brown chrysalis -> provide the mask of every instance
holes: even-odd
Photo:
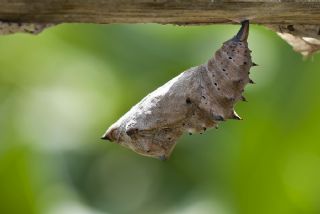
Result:
[[[250,50],[248,48],[247,39],[249,31],[249,21],[244,21],[240,30],[233,38],[225,42],[223,45],[208,62],[199,66],[191,68],[171,80],[148,95],[132,108],[106,131],[102,138],[108,140],[113,141],[142,155],[152,157],[159,158],[163,160],[169,157],[176,144],[177,139],[185,132],[194,133],[203,133],[207,128],[216,127],[219,122],[228,119],[241,119],[234,111],[235,102],[245,99],[242,95],[245,85],[253,82],[249,78],[249,71],[251,67],[255,65],[251,60]]]

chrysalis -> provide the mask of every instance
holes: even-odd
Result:
[[[244,21],[238,34],[231,39],[225,42],[223,45],[208,62],[199,66],[191,68],[168,82],[148,95],[132,108],[106,131],[102,138],[108,140],[113,141],[142,155],[152,157],[158,158],[163,160],[169,157],[176,144],[177,139],[185,132],[194,133],[201,133],[212,127],[216,127],[219,122],[228,119],[240,119],[233,109],[236,102],[245,98],[242,95],[246,84],[252,82],[249,78],[249,71],[251,66],[255,65],[251,60],[250,50],[248,48],[247,40],[249,29],[249,21]]]

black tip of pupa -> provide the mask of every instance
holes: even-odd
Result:
[[[245,102],[247,102],[247,99],[243,96],[241,96],[240,99]]]
[[[224,117],[220,115],[213,115],[213,119],[216,121],[225,121]]]
[[[231,118],[230,119],[238,120],[242,120],[242,118],[234,111]]]
[[[247,40],[249,33],[249,20],[245,20],[241,22],[241,26],[242,25],[238,33],[237,34],[232,40],[241,42],[246,41],[247,41]]]
[[[158,157],[160,159],[158,160],[165,161],[167,160],[167,157],[164,155],[162,155]]]
[[[107,135],[109,134],[105,134],[100,138],[103,140],[107,140],[112,142],[112,139]]]

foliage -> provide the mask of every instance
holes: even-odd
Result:
[[[93,213],[201,213],[233,214],[238,213],[320,213],[320,143],[320,117],[319,78],[320,54],[305,61],[284,42],[273,33],[261,27],[252,26],[249,38],[249,46],[252,50],[253,61],[260,65],[252,69],[252,79],[258,84],[247,86],[245,95],[249,102],[238,104],[236,108],[243,121],[229,121],[222,124],[218,130],[210,130],[202,135],[184,136],[179,142],[170,160],[163,162],[138,155],[117,145],[99,140],[105,129],[145,95],[189,67],[205,62],[222,43],[237,31],[238,26],[217,26],[185,27],[142,24],[138,25],[92,25],[66,24],[52,28],[37,36],[21,34],[1,37],[0,80],[0,202],[0,213]]]

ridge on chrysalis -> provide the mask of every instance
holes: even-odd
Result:
[[[234,110],[234,104],[240,100],[244,101],[246,100],[243,96],[244,88],[247,84],[254,81],[249,79],[249,71],[251,66],[255,65],[251,60],[251,52],[248,48],[247,40],[249,32],[249,21],[246,20],[241,23],[242,25],[238,33],[231,39],[223,43],[222,46],[207,63],[189,69],[171,80],[148,95],[133,107],[106,131],[102,138],[117,143],[134,151],[142,155],[157,158],[163,160],[169,157],[176,144],[177,139],[184,133],[201,133],[209,128],[217,128],[219,122],[229,119],[241,119]]]

